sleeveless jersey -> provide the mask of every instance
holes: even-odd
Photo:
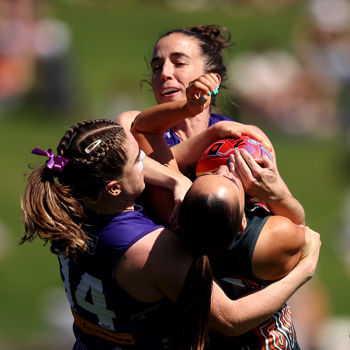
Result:
[[[164,134],[164,138],[169,146],[171,147],[175,145],[180,143],[181,141],[175,133],[170,129]],[[218,122],[223,121],[231,121],[233,120],[226,116],[221,114],[211,113],[210,116],[208,126],[209,127]]]
[[[247,200],[245,211],[247,219],[247,226],[244,232],[239,234],[235,241],[231,244],[230,248],[218,257],[211,259],[211,263],[214,275],[226,293],[231,299],[235,299],[268,285],[271,281],[264,281],[254,277],[252,269],[252,262],[253,254],[258,237],[266,222],[270,215],[268,209],[263,204]],[[223,350],[229,349],[246,350],[300,350],[296,338],[295,330],[293,324],[291,311],[288,305],[284,304],[281,309],[277,312],[267,321],[248,332],[242,335],[234,337],[227,337],[215,332],[211,332],[209,349],[214,350],[218,349]]]
[[[78,256],[74,259],[59,255],[59,259],[61,275],[74,318],[73,330],[77,340],[74,349],[99,350],[118,350],[122,349],[143,350],[149,349],[162,350],[170,348],[169,336],[171,328],[171,316],[174,305],[166,298],[156,302],[148,303],[137,301],[129,295],[119,286],[114,277],[114,268],[125,252],[136,242],[149,233],[161,227],[155,224],[143,214],[139,206],[135,211],[124,212],[117,215],[92,215],[85,226],[84,230],[90,238],[89,251]]]

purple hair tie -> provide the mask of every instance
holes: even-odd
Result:
[[[53,170],[55,172],[62,172],[64,168],[67,164],[69,160],[70,159],[65,158],[61,156],[55,156],[52,150],[48,149],[49,150],[45,151],[39,148],[34,148],[31,153],[37,155],[43,156],[47,156],[49,159],[47,163],[46,162],[46,167]]]

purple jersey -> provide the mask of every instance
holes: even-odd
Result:
[[[169,335],[171,330],[171,315],[175,306],[166,298],[159,301],[148,303],[138,301],[126,293],[117,283],[114,276],[114,269],[119,260],[128,249],[136,242],[149,233],[161,227],[142,214],[141,207],[136,210],[124,212],[117,215],[91,215],[85,227],[85,231],[90,238],[89,251],[80,255],[74,259],[59,255],[61,275],[66,289],[66,294],[71,306],[74,319],[73,331],[77,339],[75,349],[122,349],[142,350],[147,349],[164,350],[170,347]]]
[[[171,147],[181,142],[180,140],[170,128],[164,135],[164,137],[168,145]],[[221,114],[211,113],[210,116],[208,127],[209,127],[214,124],[221,121],[231,121],[233,120],[226,116]]]

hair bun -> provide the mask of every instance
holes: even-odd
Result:
[[[206,38],[206,41],[210,41],[214,46],[221,50],[229,46],[230,46],[231,35],[228,29],[225,27],[220,26],[216,25],[199,25],[189,28],[189,30],[198,34]]]

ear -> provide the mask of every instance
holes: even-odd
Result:
[[[121,192],[121,188],[120,184],[117,180],[113,180],[107,184],[105,188],[107,192],[108,193],[113,196],[118,196]]]
[[[242,221],[241,226],[241,232],[242,234],[245,230],[247,225],[247,221],[245,213],[243,213]]]

